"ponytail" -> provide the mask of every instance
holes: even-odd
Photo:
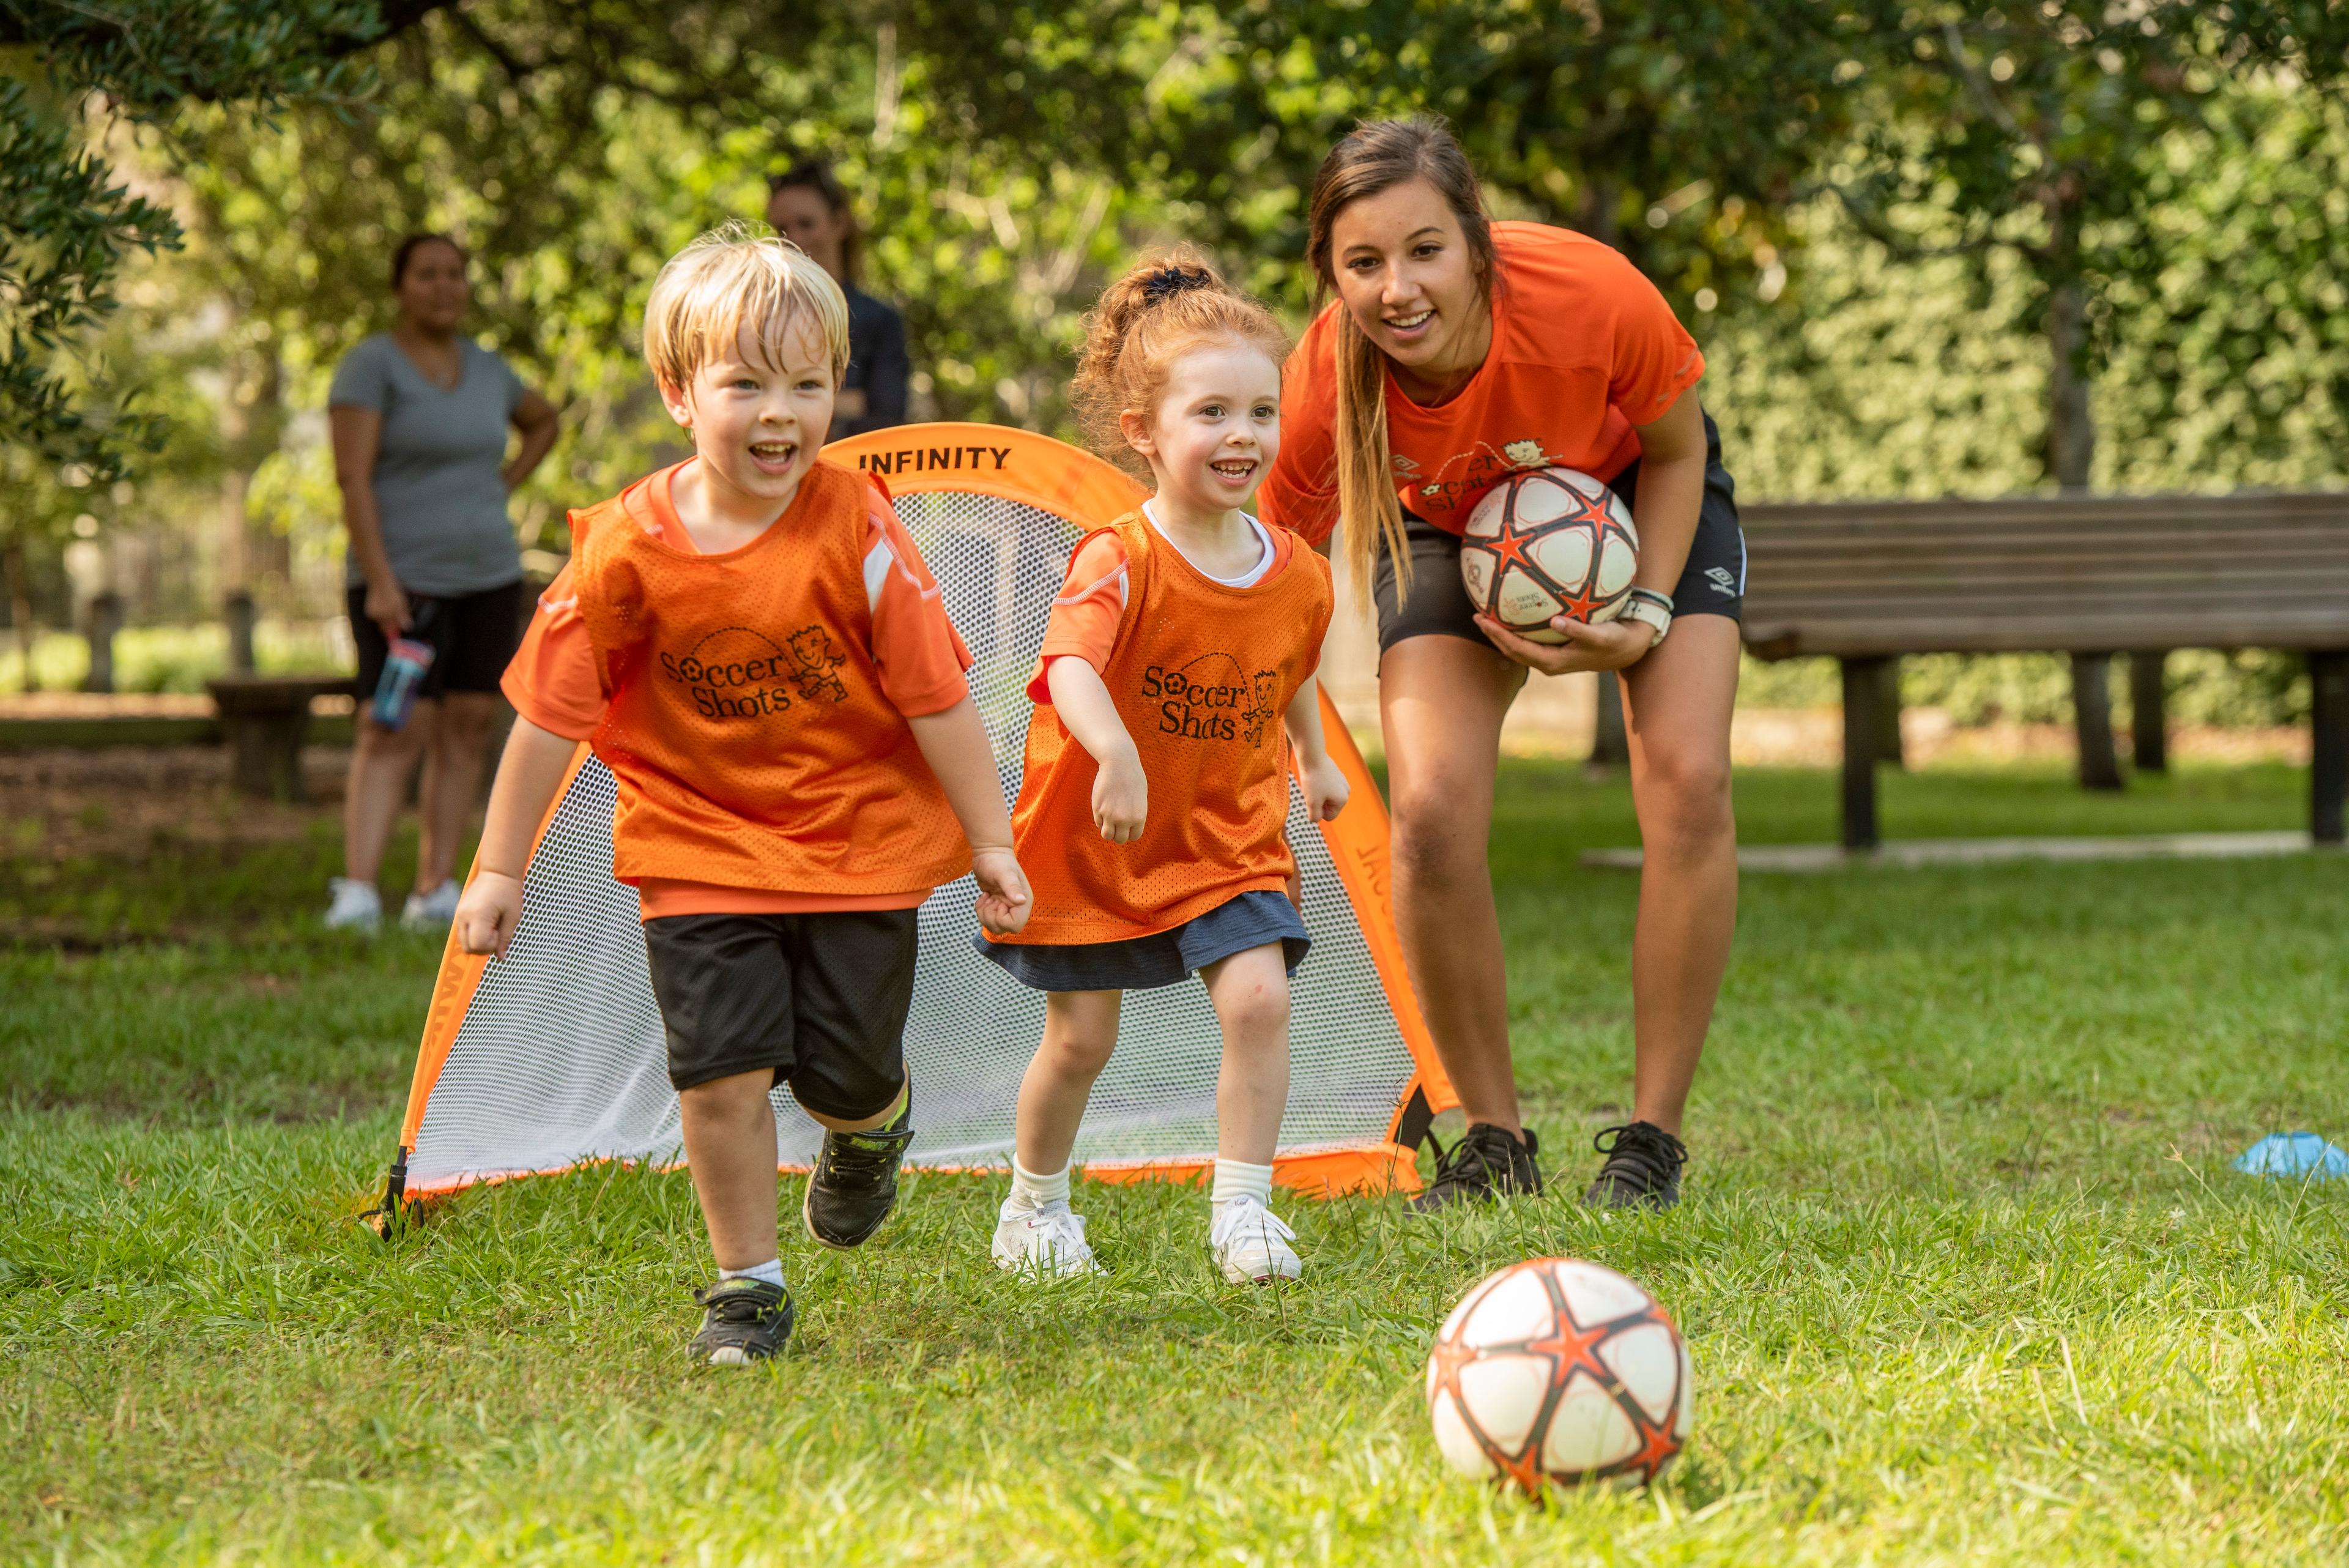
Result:
[[[1151,469],[1124,436],[1121,417],[1127,412],[1152,413],[1179,356],[1202,343],[1237,340],[1262,350],[1277,368],[1287,357],[1289,340],[1277,319],[1262,304],[1236,289],[1195,250],[1184,246],[1134,266],[1105,289],[1084,322],[1085,337],[1071,387],[1071,402],[1089,440],[1100,454],[1145,480]]]

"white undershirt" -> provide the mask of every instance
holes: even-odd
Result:
[[[1145,499],[1142,510],[1155,532],[1187,562],[1211,581],[1231,587],[1245,588],[1256,586],[1271,569],[1275,556],[1275,546],[1267,530],[1251,514],[1241,514],[1257,539],[1262,552],[1252,568],[1236,576],[1219,576],[1206,571],[1169,536],[1152,508],[1151,503]]]

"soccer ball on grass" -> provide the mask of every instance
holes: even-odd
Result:
[[[1613,1270],[1575,1259],[1537,1259],[1518,1262],[1486,1278],[1464,1297],[1441,1326],[1428,1365],[1425,1390],[1437,1444],[1448,1464],[1465,1475],[1511,1480],[1537,1498],[1549,1483],[1650,1483],[1677,1457],[1690,1430],[1692,1368],[1687,1348],[1667,1314],[1642,1287]]]

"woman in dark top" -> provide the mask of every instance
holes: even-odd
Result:
[[[824,161],[805,159],[770,180],[767,222],[823,267],[842,286],[849,306],[851,358],[837,396],[827,440],[835,441],[905,422],[909,366],[902,319],[892,307],[857,287],[862,242],[849,194]]]
[[[328,926],[373,930],[381,918],[377,875],[416,764],[424,760],[418,878],[401,918],[410,929],[447,928],[458,898],[456,858],[500,704],[499,680],[518,643],[523,600],[523,571],[506,501],[545,456],[558,433],[556,411],[496,354],[459,331],[471,303],[464,251],[445,235],[416,234],[399,244],[390,270],[398,324],[357,344],[338,365],[329,392],[329,424],[349,546],[347,577],[349,612],[358,655],[359,722],[346,796],[346,875],[334,880]],[[434,649],[408,721],[398,730],[377,724],[367,707],[396,639],[405,636]]]

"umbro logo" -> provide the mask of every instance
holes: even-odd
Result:
[[[1737,591],[1735,576],[1725,568],[1717,566],[1706,570],[1703,575],[1711,583],[1715,592],[1725,597],[1734,597]]]

